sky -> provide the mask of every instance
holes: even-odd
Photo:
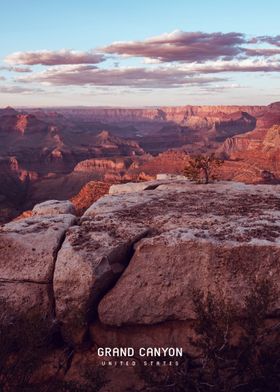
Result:
[[[280,29],[279,24],[280,0],[237,0],[233,1],[217,0],[101,0],[50,0],[43,2],[36,0],[0,0],[1,10],[0,39],[0,107],[11,106],[17,107],[28,106],[118,106],[129,107],[189,105],[226,105],[235,104],[250,105],[267,104],[280,100]]]

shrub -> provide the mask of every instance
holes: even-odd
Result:
[[[198,155],[191,157],[187,165],[184,169],[183,174],[189,179],[197,183],[203,183],[208,184],[210,180],[216,179],[216,169],[223,164],[223,161],[215,157],[215,153],[210,155]]]
[[[203,392],[280,392],[280,322],[274,321],[271,327],[266,327],[266,316],[273,299],[273,289],[268,281],[263,280],[257,283],[246,299],[244,313],[247,317],[241,318],[236,308],[222,299],[218,299],[209,294],[205,297],[198,289],[193,292],[193,302],[197,317],[195,328],[197,338],[193,343],[200,353],[196,359],[185,356],[179,367],[164,375],[160,379],[153,376],[154,369],[142,369],[142,376],[149,386],[146,390],[157,392],[192,392],[196,391]],[[241,331],[239,341],[234,343],[233,338],[237,328]]]

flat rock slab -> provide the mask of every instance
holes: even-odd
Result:
[[[168,184],[167,180],[163,181],[146,181],[135,183],[132,182],[123,184],[112,184],[109,190],[109,194],[118,194],[129,193],[138,192],[146,190],[151,190],[155,189],[159,186],[164,184]]]
[[[103,197],[91,205],[86,211],[83,216],[87,218],[98,216],[96,215],[112,214],[119,211],[127,211],[130,207],[134,208],[143,209],[146,204],[156,200],[158,196],[154,191],[150,190],[145,190],[147,191],[131,192],[131,193],[107,195]]]
[[[77,344],[81,342],[86,331],[88,322],[96,311],[97,305],[101,298],[112,286],[126,267],[132,255],[133,245],[149,231],[145,225],[138,223],[128,225],[120,219],[112,220],[105,215],[94,219],[83,219],[81,226],[74,226],[68,230],[65,240],[58,254],[54,276],[54,293],[56,300],[56,316],[61,325],[63,334],[66,340]]]
[[[103,199],[102,209],[106,210],[106,201],[108,201],[107,212],[112,211],[113,217],[120,219],[128,226],[133,222],[141,222],[150,228],[150,238],[144,238],[137,244],[135,253],[128,267],[112,290],[101,301],[98,309],[100,320],[105,324],[118,326],[128,324],[152,324],[170,320],[187,320],[195,318],[193,306],[193,291],[198,288],[205,295],[209,292],[237,306],[242,314],[245,299],[252,291],[258,282],[267,279],[273,288],[276,299],[269,311],[278,313],[280,306],[279,297],[280,289],[280,186],[249,186],[237,183],[229,183],[202,185],[175,183],[161,185],[153,191],[141,192],[133,205],[133,194],[123,195],[119,203],[129,200],[128,206],[122,210],[115,210],[110,199]],[[148,192],[158,196],[152,199]],[[140,201],[145,207],[139,208]]]
[[[50,215],[55,216],[53,215],[66,214],[71,214],[75,215],[75,208],[73,204],[68,200],[62,200],[64,201],[56,200],[50,200],[43,202],[34,206],[32,210],[32,215],[39,216]]]

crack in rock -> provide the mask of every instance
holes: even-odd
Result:
[[[146,225],[137,223],[128,226],[121,220],[112,220],[105,214],[96,219],[88,218],[83,219],[80,226],[74,226],[69,229],[64,242],[58,254],[54,276],[54,290],[56,305],[56,317],[60,324],[64,339],[71,344],[79,344],[83,342],[88,328],[88,324],[96,315],[97,306],[102,297],[115,283],[129,262],[132,256],[134,244],[146,235],[149,229]]]

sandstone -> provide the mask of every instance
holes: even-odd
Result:
[[[197,185],[179,177],[145,182],[145,188],[136,191],[140,183],[119,186],[116,194],[107,195],[96,201],[79,220],[79,225],[75,225],[75,217],[69,214],[39,215],[13,222],[2,227],[0,233],[0,254],[2,261],[0,269],[0,296],[7,309],[13,308],[15,312],[39,312],[50,320],[55,317],[59,323],[65,341],[71,344],[81,344],[88,335],[95,343],[109,346],[118,345],[143,345],[146,338],[147,344],[165,344],[170,341],[190,352],[190,341],[193,333],[192,326],[197,316],[194,309],[195,291],[200,290],[205,297],[209,292],[216,298],[229,302],[238,309],[240,316],[244,316],[245,300],[257,283],[267,278],[276,298],[267,310],[270,316],[278,317],[280,306],[279,294],[280,258],[280,185],[246,185],[242,183],[224,182]]]
[[[79,216],[83,214],[91,205],[101,197],[108,193],[110,186],[110,184],[103,182],[95,181],[91,181],[84,185],[77,195],[74,196],[71,200],[75,207],[76,212]]]
[[[146,208],[139,209],[139,199],[135,201],[135,208],[133,208],[131,194],[124,195],[123,200],[129,198],[131,204],[128,210],[115,210],[114,214],[121,217],[128,227],[132,220],[148,224],[152,235],[137,242],[135,252],[129,265],[112,290],[101,300],[98,310],[100,319],[104,324],[116,326],[136,324],[153,324],[173,320],[191,320],[196,317],[193,307],[193,291],[198,288],[205,295],[209,292],[218,298],[222,298],[237,306],[242,316],[245,298],[260,279],[267,278],[274,289],[277,300],[270,311],[278,312],[280,305],[279,297],[280,253],[280,199],[278,186],[247,186],[243,184],[228,183],[203,185],[176,183],[161,185],[152,192],[158,196],[152,200],[145,192],[141,192],[142,201]]]
[[[40,283],[46,283],[51,281],[55,260],[55,255],[60,246],[61,242],[66,231],[75,221],[75,216],[69,215],[60,215],[52,217],[33,217],[12,222],[7,224],[0,229],[0,256],[1,260],[0,275],[0,280],[19,281],[23,280]]]
[[[52,287],[53,271],[55,266],[56,254],[64,237],[65,231],[75,222],[75,217],[69,214],[65,215],[60,215],[54,216],[38,216],[24,219],[7,224],[0,228],[0,257],[1,261],[0,270],[0,282],[1,286],[0,295],[1,302],[8,306],[10,310],[16,314],[19,311],[24,314],[30,311],[35,312],[45,317],[51,317],[53,303]]]
[[[157,174],[156,177],[157,180],[181,180],[188,181],[188,180],[185,176],[181,175],[172,174],[160,173],[161,174]]]
[[[94,217],[100,214],[106,214],[108,215],[118,211],[127,210],[131,207],[135,209],[136,205],[139,209],[145,205],[145,204],[157,199],[158,195],[154,192],[150,190],[143,192],[133,192],[126,194],[124,198],[123,195],[119,194],[107,195],[100,199],[96,202],[90,207],[86,210],[83,216],[87,218],[90,217]]]
[[[56,300],[56,316],[61,325],[64,338],[72,343],[81,343],[87,328],[87,323],[95,314],[98,303],[107,290],[111,288],[125,268],[131,257],[133,244],[147,233],[147,227],[140,223],[132,223],[128,225],[120,219],[112,220],[105,215],[99,215],[98,219],[83,219],[81,226],[74,226],[68,230],[66,238],[58,254],[54,276],[54,293]]]
[[[63,201],[55,200],[48,200],[44,202],[39,204],[38,204],[33,207],[32,214],[36,216],[41,215],[50,215],[67,214],[71,214],[75,215],[75,208],[73,204],[69,201],[67,200]]]
[[[161,186],[166,184],[171,183],[174,189],[175,183],[179,183],[189,181],[185,176],[183,176],[172,174],[158,174],[156,180],[145,181],[139,182],[131,182],[123,184],[114,184],[110,186],[109,193],[111,195],[115,195],[123,193],[141,192],[147,190],[153,190]]]
[[[50,283],[38,283],[22,281],[2,281],[0,278],[0,293],[1,315],[7,317],[7,322],[20,317],[40,317],[45,320],[46,323],[51,324],[54,318],[54,314],[53,303],[54,299],[52,293],[52,288]]]
[[[280,174],[279,165],[280,134],[279,117],[274,119],[273,115],[268,118],[269,124],[263,124],[263,127],[258,127],[253,131],[243,135],[239,135],[226,139],[224,143],[218,148],[217,153],[227,159],[224,165],[219,169],[221,178],[230,179],[247,183],[279,183]]]
[[[133,183],[133,182],[122,184],[115,184],[111,186],[109,190],[109,194],[115,194],[128,193],[154,189],[152,188],[159,186],[159,182],[157,181],[145,181],[143,182]]]
[[[233,244],[223,244],[208,240],[191,238],[188,231],[177,231],[151,239],[143,240],[137,247],[136,252],[129,266],[114,288],[101,302],[99,309],[99,315],[102,322],[110,325],[137,324],[154,324],[169,320],[188,320],[197,318],[193,308],[194,295],[193,290],[200,290],[206,295],[209,291],[216,298],[222,297],[229,301],[239,309],[244,308],[244,301],[260,275],[267,278],[276,285],[279,278],[280,270],[279,264],[280,252],[280,246]],[[248,262],[248,255],[254,255],[254,259]],[[277,302],[275,310],[280,308],[280,301]],[[121,298],[118,309],[116,307]]]

